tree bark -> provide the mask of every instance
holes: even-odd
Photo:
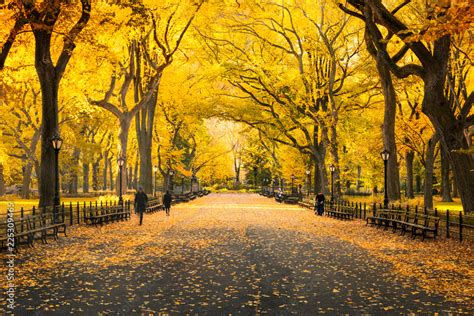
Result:
[[[153,174],[152,151],[152,142],[156,105],[158,94],[158,86],[149,100],[136,116],[136,130],[139,150],[140,166],[140,175],[139,179],[140,183],[145,192],[151,193],[153,190]],[[135,98],[136,103],[138,103],[140,98]]]
[[[396,95],[389,67],[385,63],[379,53],[376,58],[376,64],[381,82],[385,105],[384,109],[383,138],[384,147],[390,152],[387,169],[387,192],[389,200],[400,200],[400,187],[399,170],[397,160],[397,150],[395,138],[395,127],[396,105]]]
[[[436,131],[430,139],[426,150],[425,163],[425,169],[424,192],[424,206],[429,210],[433,209],[433,178],[434,156],[435,148],[438,141],[438,136]]]
[[[471,155],[459,151],[467,151],[469,147],[466,139],[464,135],[464,125],[454,117],[444,94],[445,74],[442,70],[436,69],[431,69],[426,75],[424,79],[425,85],[424,97],[422,107],[422,112],[426,114],[439,134],[441,145],[446,149],[446,153],[450,160],[454,178],[457,184],[463,208],[467,212],[474,212],[474,171],[474,160]]]
[[[110,187],[110,191],[114,191],[113,168],[112,157],[108,159],[109,171],[109,179]]]
[[[78,186],[79,181],[78,172],[80,156],[80,150],[76,147],[75,149],[74,147],[73,158],[73,164],[74,166],[75,167],[71,168],[71,183],[70,187],[69,192],[73,194],[77,194],[78,192]]]
[[[407,193],[407,198],[411,199],[414,198],[414,193],[413,186],[414,182],[413,171],[414,151],[407,151],[405,155],[406,166],[407,178],[407,183],[406,187]]]
[[[31,161],[27,158],[23,173],[22,192],[21,197],[25,199],[29,199],[30,197],[30,191],[31,177],[33,165]]]
[[[451,192],[450,175],[450,170],[449,159],[447,155],[446,150],[442,147],[444,146],[440,146],[441,152],[441,197],[443,202],[452,202]]]
[[[92,187],[94,191],[98,191],[100,187],[99,178],[99,174],[100,158],[99,158],[93,162],[92,167]]]
[[[359,192],[361,187],[361,166],[357,166],[357,174],[356,187],[356,191]]]
[[[105,191],[107,190],[107,180],[109,159],[108,156],[108,151],[105,151],[104,154],[104,165],[102,177],[102,190]]]
[[[2,163],[0,163],[0,196],[6,195],[5,194],[5,190],[4,173],[4,168]]]
[[[128,140],[131,118],[129,115],[125,115],[119,119],[120,127],[118,133],[119,142],[118,145],[118,151],[119,155],[118,156],[124,158],[124,164],[122,168],[122,181],[120,184],[120,169],[117,175],[116,184],[117,182],[116,191],[117,195],[119,194],[120,186],[122,187],[122,194],[125,194],[127,191],[128,178],[127,173],[127,165],[128,160],[127,153],[127,148]]]
[[[90,169],[89,167],[89,163],[83,163],[83,193],[89,193],[89,173]]]
[[[453,179],[452,184],[452,197],[456,198],[460,196],[459,195],[456,182],[455,179]]]
[[[34,32],[35,40],[35,66],[41,87],[42,103],[42,124],[40,179],[39,193],[40,197],[39,205],[40,207],[53,205],[55,181],[55,154],[51,142],[53,135],[58,132],[58,87],[59,83],[56,77],[55,70],[50,54],[51,38],[52,33],[48,30],[37,30]]]

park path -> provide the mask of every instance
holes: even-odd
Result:
[[[350,223],[317,216],[296,206],[275,203],[273,200],[251,194],[213,194],[195,201],[173,207],[169,218],[161,212],[145,216],[144,225],[139,227],[136,215],[130,221],[95,227],[79,227],[71,230],[69,237],[37,247],[29,254],[19,254],[18,259],[17,315],[41,311],[60,315],[81,313],[93,315],[100,313],[130,315],[150,312],[206,314],[214,315],[235,314],[281,314],[350,313],[395,314],[413,312],[451,312],[473,314],[472,304],[445,298],[450,296],[429,289],[416,274],[405,273],[389,256],[400,257],[414,247],[413,259],[431,242],[409,241],[409,246],[398,249],[384,246],[380,254],[364,244],[363,240],[381,235],[401,243],[408,239],[371,228],[366,228],[359,222]],[[472,285],[472,268],[468,277],[468,286]],[[363,235],[360,242],[351,241]]]

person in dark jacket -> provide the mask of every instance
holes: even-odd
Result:
[[[170,214],[170,210],[172,199],[172,197],[168,190],[163,197],[163,203],[165,210],[165,211],[168,217]]]
[[[142,225],[143,218],[143,214],[145,211],[148,202],[148,198],[142,187],[139,187],[139,189],[135,195],[134,205],[135,209],[135,211],[139,213],[140,219],[140,225]]]
[[[324,209],[325,195],[321,192],[317,194],[315,204],[315,211],[317,211],[317,214],[321,216],[323,215]]]

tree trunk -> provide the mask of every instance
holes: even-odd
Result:
[[[454,178],[451,182],[452,182],[452,197],[456,198],[460,196],[459,195],[456,182]]]
[[[89,163],[83,163],[83,193],[89,193],[89,172],[90,168],[89,167]]]
[[[78,172],[80,155],[80,151],[78,148],[74,148],[73,157],[73,163],[74,167],[72,168],[71,169],[71,184],[69,192],[73,194],[77,194],[78,192],[78,186],[79,181]]]
[[[412,151],[407,151],[405,155],[406,166],[407,178],[407,183],[406,187],[407,193],[407,198],[411,199],[414,198],[413,182],[413,170],[414,152]]]
[[[469,149],[467,141],[464,134],[464,123],[458,120],[453,114],[444,94],[444,89],[446,74],[446,69],[433,68],[428,71],[424,78],[425,86],[424,96],[422,106],[422,112],[428,116],[439,135],[441,144],[445,149],[450,161],[452,170],[459,192],[464,211],[467,212],[474,212],[474,171],[474,160],[471,155],[461,152]],[[449,49],[449,45],[445,47],[443,52],[441,48],[436,52],[438,56],[448,58]],[[437,41],[439,42],[446,41],[444,37]]]
[[[389,66],[384,62],[383,57],[377,54],[376,61],[377,68],[381,82],[385,105],[384,110],[383,137],[384,148],[390,152],[387,169],[387,188],[386,188],[389,200],[400,200],[400,189],[399,170],[397,160],[397,150],[395,138],[395,128],[396,106],[396,96],[390,71]]]
[[[334,196],[337,197],[341,196],[341,182],[340,175],[339,160],[338,147],[337,130],[335,124],[337,123],[334,123],[331,127],[331,140],[329,144],[330,149],[334,162],[334,166],[336,167],[333,175],[334,185]],[[328,184],[331,185],[333,184]]]
[[[51,33],[48,29],[34,31],[35,41],[35,66],[38,76],[41,88],[42,102],[42,119],[41,156],[39,193],[40,197],[39,205],[40,207],[53,205],[55,182],[55,154],[51,142],[53,135],[58,132],[58,89],[59,81],[56,77],[55,70],[50,53]]]
[[[22,191],[21,197],[25,199],[29,199],[30,197],[30,191],[31,177],[33,165],[31,161],[27,160],[26,165],[24,168],[23,174]]]
[[[415,178],[415,181],[416,193],[420,193],[421,191],[421,175],[419,174],[417,174]]]
[[[110,191],[114,191],[114,186],[113,167],[112,158],[109,158],[108,162],[109,168],[109,179],[110,187]]]
[[[443,202],[452,202],[451,192],[450,175],[450,168],[448,155],[447,155],[446,151],[443,146],[440,146],[441,152],[441,197]]]
[[[120,124],[120,128],[118,132],[119,143],[118,144],[118,153],[117,158],[121,157],[124,159],[124,163],[122,167],[122,181],[120,184],[120,169],[117,174],[117,178],[116,183],[117,183],[116,190],[117,195],[119,194],[120,186],[122,189],[122,194],[125,194],[127,191],[127,185],[128,181],[127,172],[127,164],[128,160],[127,153],[127,148],[129,131],[131,119],[126,115],[119,120]]]
[[[140,184],[145,192],[151,193],[153,190],[153,174],[152,151],[152,140],[156,105],[158,94],[158,87],[154,92],[152,97],[142,110],[136,115],[136,128],[139,151],[140,163]]]
[[[359,192],[361,187],[361,166],[357,166],[357,174],[356,187],[356,191]]]
[[[130,189],[137,190],[138,188],[138,171],[139,167],[138,164],[138,160],[136,160],[135,163],[133,175],[133,179],[132,188]]]
[[[0,196],[6,195],[5,194],[5,190],[4,173],[4,168],[2,163],[0,163]]]
[[[109,163],[108,158],[108,151],[104,152],[104,167],[102,177],[102,190],[105,191],[107,190],[107,181],[108,163]]]
[[[425,165],[425,169],[424,192],[424,206],[428,209],[433,209],[433,176],[434,156],[435,148],[438,141],[438,136],[436,131],[430,139],[426,150]]]
[[[92,186],[94,191],[98,191],[100,187],[99,180],[99,174],[100,158],[98,158],[92,165]]]

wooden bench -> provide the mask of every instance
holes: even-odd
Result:
[[[353,219],[355,214],[355,210],[353,207],[346,205],[341,205],[338,204],[334,205],[330,205],[330,207],[326,209],[327,216],[339,219],[346,220],[351,220]]]
[[[10,231],[9,228],[14,227],[13,245],[14,249],[25,239],[28,246],[32,246],[33,240],[31,239],[31,235],[28,230],[28,222],[26,218],[16,218],[13,225],[5,220],[0,223],[0,237],[1,247],[0,249],[11,247],[9,235]]]
[[[409,230],[411,231],[411,235],[414,240],[418,236],[422,236],[422,242],[429,232],[433,234],[433,238],[437,237],[438,228],[439,224],[439,217],[422,214],[418,213],[412,214],[414,213],[409,213],[406,218],[406,222],[402,223],[401,227],[402,229],[402,234]]]
[[[43,243],[47,243],[47,237],[52,236],[56,240],[60,232],[66,236],[66,225],[63,218],[59,214],[47,213],[49,214],[27,215],[28,231],[31,235],[31,240],[34,240],[38,234]]]
[[[90,224],[92,225],[97,224],[101,224],[115,221],[120,220],[126,220],[130,218],[130,211],[124,204],[123,208],[121,205],[115,205],[113,206],[87,207],[83,209],[84,215],[84,220],[86,224]]]
[[[413,239],[417,236],[422,236],[422,240],[424,240],[428,233],[432,233],[434,239],[437,236],[439,223],[439,217],[418,213],[414,213],[407,211],[397,210],[381,209],[376,211],[374,215],[367,217],[366,222],[367,225],[376,225],[379,227],[385,227],[386,230],[391,226],[394,232],[400,227],[401,231],[400,235],[404,235],[409,230]]]
[[[145,210],[145,213],[152,213],[158,211],[163,210],[163,205],[160,198],[156,198],[148,200],[147,206]]]
[[[367,216],[366,221],[366,225],[375,225],[379,227],[385,227],[386,229],[390,226],[393,226],[395,229],[405,221],[404,212],[399,210],[380,209],[375,211],[375,214],[371,215],[372,216]]]

